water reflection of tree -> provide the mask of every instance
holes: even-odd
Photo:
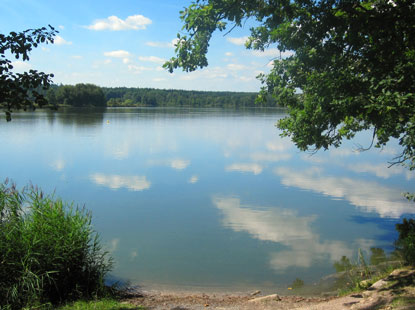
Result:
[[[104,114],[107,108],[61,108],[57,111],[52,111],[48,110],[46,113],[46,117],[49,123],[53,123],[57,122],[62,125],[67,126],[74,126],[85,127],[98,125],[103,123],[104,118]]]

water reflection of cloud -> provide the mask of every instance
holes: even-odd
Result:
[[[281,167],[274,170],[275,174],[281,177],[281,181],[284,185],[297,187],[302,189],[309,190],[336,198],[342,198],[347,200],[352,204],[362,209],[367,212],[376,212],[382,217],[399,218],[402,214],[415,212],[413,205],[406,201],[402,196],[401,191],[378,184],[380,183],[353,179],[345,177],[341,177],[323,176],[320,169],[312,168],[301,172],[295,171],[285,167]]]
[[[107,175],[98,173],[90,175],[90,179],[96,184],[108,187],[112,189],[126,188],[133,191],[141,191],[150,188],[151,184],[146,178],[145,176],[133,176],[111,175]]]
[[[182,170],[188,167],[190,163],[190,161],[188,160],[178,159],[174,159],[170,161],[170,167],[177,170]]]
[[[188,182],[192,184],[197,183],[199,179],[200,178],[196,175],[193,175],[189,180]]]
[[[285,151],[293,147],[293,142],[292,142],[288,139],[281,139],[277,141],[270,141],[266,143],[266,148],[271,151],[273,151],[280,152]]]
[[[402,174],[405,175],[407,180],[413,179],[415,177],[414,173],[410,171],[402,166],[396,166],[389,167],[384,164],[377,164],[377,165],[369,163],[357,163],[355,164],[351,164],[347,166],[349,170],[359,173],[370,173],[375,175],[378,177],[386,179],[394,175],[398,175]]]
[[[118,247],[119,241],[119,239],[117,238],[113,238],[115,239],[110,240],[108,246],[108,252],[111,252],[112,253],[116,251]]]
[[[168,166],[176,170],[183,170],[187,168],[190,164],[191,163],[190,160],[188,160],[177,158],[179,159],[153,160],[149,160],[148,163],[149,165],[162,166]]]
[[[116,146],[113,150],[113,157],[118,160],[126,159],[129,155],[130,151],[130,147],[128,143],[123,143],[123,144]]]
[[[347,247],[346,244],[340,241],[331,241],[319,242],[317,235],[313,239],[308,241],[304,240],[300,240],[297,242],[289,244],[292,248],[290,250],[286,250],[274,253],[271,255],[270,264],[274,270],[281,271],[291,267],[301,267],[308,268],[312,266],[315,262],[324,260],[328,258],[332,262],[338,260],[343,256],[352,257],[354,250],[352,249],[361,249],[365,252],[368,252],[370,248],[374,246],[374,241],[365,239],[359,239],[354,241],[352,246]]]
[[[268,209],[241,205],[239,199],[235,198],[214,198],[213,203],[222,212],[223,216],[222,224],[237,232],[247,232],[254,238],[265,241],[269,241],[279,243],[289,247],[289,249],[271,254],[270,263],[271,267],[275,270],[280,271],[290,267],[311,267],[312,263],[319,260],[328,259],[332,261],[339,259],[342,255],[351,256],[354,252],[341,241],[327,241],[321,242],[318,235],[314,233],[311,228],[311,224],[316,218],[316,216],[299,216],[297,212],[293,210],[278,208]]]
[[[245,231],[252,235],[254,238],[265,241],[280,242],[286,242],[292,240],[304,239],[308,240],[312,238],[312,234],[309,225],[315,218],[315,216],[303,217],[298,217],[296,212],[291,210],[276,208],[269,210],[258,210],[245,206],[241,206],[239,198],[217,198],[213,200],[216,207],[221,210],[224,216],[223,223],[224,227],[229,227],[238,232]]]
[[[329,155],[333,157],[346,157],[354,155],[360,155],[358,154],[362,153],[355,149],[345,148],[336,148],[330,150]]]
[[[263,161],[276,162],[285,160],[289,160],[292,156],[291,154],[287,153],[270,153],[262,152],[258,152],[250,155],[251,159],[255,161]]]
[[[138,254],[137,250],[133,249],[130,253],[130,258],[131,262],[132,260],[136,260],[135,259],[138,255]]]
[[[66,162],[62,159],[58,159],[54,161],[49,165],[54,169],[54,170],[59,172],[61,171],[65,168]]]
[[[225,171],[229,171],[244,172],[252,173],[256,175],[260,174],[262,172],[263,168],[262,166],[256,163],[236,163],[225,167]]]

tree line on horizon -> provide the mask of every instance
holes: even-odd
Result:
[[[180,90],[170,89],[139,88],[117,87],[101,87],[91,84],[78,84],[74,85],[52,85],[45,94],[45,98],[51,106],[96,107],[154,107],[177,106],[208,107],[252,107],[256,106],[267,107],[273,107],[277,106],[276,101],[270,100],[264,103],[257,104],[256,100],[258,93],[250,92],[203,91]]]

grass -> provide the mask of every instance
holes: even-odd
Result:
[[[147,310],[142,306],[136,306],[125,303],[123,303],[113,299],[103,299],[96,301],[79,301],[68,304],[64,306],[59,307],[58,310],[125,310],[129,309],[134,310]]]
[[[358,258],[356,262],[352,262],[349,258],[344,257],[339,261],[334,264],[335,269],[339,272],[339,276],[335,284],[339,296],[344,296],[353,293],[359,293],[363,291],[379,280],[387,276],[396,268],[402,266],[401,261],[391,260],[395,257],[387,258],[382,249],[372,248],[372,256],[370,260],[371,265],[367,264],[366,260],[361,250],[358,251]]]
[[[406,306],[415,305],[415,297],[401,296],[399,296],[394,299],[391,305],[394,308],[402,307]]]
[[[32,186],[19,190],[12,184],[5,183],[0,185],[0,309],[15,310],[22,309],[26,307],[36,309],[44,308],[49,304],[55,305],[70,301],[101,296],[109,290],[104,284],[104,277],[111,268],[111,261],[101,247],[99,237],[92,227],[90,213],[84,209],[64,202],[58,198],[44,194],[38,189]]]

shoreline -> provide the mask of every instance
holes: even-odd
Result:
[[[379,280],[366,289],[340,297],[336,296],[308,296],[293,295],[265,294],[261,291],[232,293],[224,291],[218,293],[174,291],[130,291],[122,298],[122,302],[135,306],[142,306],[147,309],[158,310],[166,309],[171,310],[199,310],[206,309],[229,310],[323,310],[347,310],[352,309],[356,310],[379,309],[414,309],[415,303],[415,267],[404,267],[395,270],[387,276]],[[393,307],[398,301],[403,307]]]

